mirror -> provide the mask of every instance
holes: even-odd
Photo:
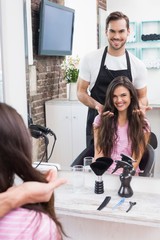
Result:
[[[129,0],[106,0],[107,2],[107,9],[109,12],[117,10],[123,11],[124,12],[129,16],[130,20],[137,21],[141,20],[140,17],[144,19],[145,20],[152,19],[150,20],[155,19],[155,20],[159,19],[159,10],[157,7],[159,3],[158,0],[153,0],[146,3],[144,0],[140,1],[136,0],[132,3],[132,7],[131,4],[127,1]],[[81,56],[86,52],[87,52],[91,50],[94,50],[89,47],[95,48],[96,43],[94,41],[96,38],[92,36],[93,35],[89,33],[87,34],[91,35],[91,39],[90,36],[86,36],[86,34],[89,30],[93,31],[95,35],[93,36],[96,36],[97,27],[96,25],[94,31],[93,29],[91,30],[91,25],[93,28],[93,20],[87,27],[87,29],[84,34],[84,28],[83,26],[78,28],[79,31],[82,31],[80,35],[84,38],[80,41],[78,37],[78,44],[80,44],[74,47],[76,47],[77,51],[79,50],[79,45],[81,45],[84,47],[81,52],[81,54],[78,52],[74,52],[80,55]],[[156,108],[146,114],[149,118],[153,132],[157,135],[158,141],[160,144],[160,127],[159,122],[160,116],[160,112],[158,107],[160,106],[157,101],[153,102],[153,104]],[[155,90],[159,92],[159,75],[160,77],[159,70],[155,69],[154,70],[150,70],[149,77],[149,86],[157,86]],[[86,18],[88,15],[88,11],[86,10],[90,9],[91,3],[93,7],[94,5],[93,9],[95,20],[97,16],[96,7],[96,0],[90,0],[86,1],[88,5],[85,4]],[[158,160],[160,150],[159,146],[156,152],[156,166],[155,170],[156,174],[155,175],[156,177],[160,177],[160,164]],[[2,89],[3,89],[1,82],[3,82],[1,77],[0,80],[0,89],[2,92],[2,94],[0,94],[0,97],[2,97],[3,93]],[[150,87],[149,90],[149,96],[154,96],[154,92]],[[83,22],[88,22],[91,18],[91,17],[85,21],[85,18],[83,17]],[[82,16],[84,16],[84,6],[83,8],[81,4],[82,10]],[[75,1],[70,1],[67,1],[74,4],[75,4]],[[1,70],[1,60],[0,62],[0,72]],[[158,76],[157,80],[154,75]],[[77,5],[80,5],[80,0],[79,2]],[[87,41],[90,43],[86,44],[86,42]],[[134,7],[135,11],[132,11]],[[0,61],[1,59],[1,53],[0,55]],[[79,10],[81,8],[78,6]],[[136,14],[135,16],[135,12],[136,10]],[[153,82],[154,80],[154,84],[152,84]],[[16,99],[15,97],[12,99]],[[75,8],[75,6],[72,7]],[[144,9],[144,11],[141,10]],[[152,11],[149,10],[152,9]],[[83,39],[84,43],[82,41]]]
[[[139,26],[136,33],[138,36],[140,35],[139,30],[141,32],[142,22],[149,21],[155,21],[155,25],[151,25],[147,30],[151,34],[152,32],[155,33],[158,31],[159,25],[156,25],[159,20],[159,11],[157,7],[159,3],[158,0],[153,0],[148,1],[147,5],[145,4],[145,0],[140,1],[136,0],[131,3],[127,0],[122,0],[118,1],[114,0],[107,0],[107,12],[117,11],[121,11],[125,13],[129,18],[131,22],[136,22]],[[155,133],[157,137],[158,143],[160,143],[160,127],[159,123],[160,115],[160,98],[159,89],[160,85],[159,81],[160,71],[160,67],[156,68],[148,68],[148,95],[149,103],[153,108],[152,110],[147,112],[147,117],[151,125],[151,130]],[[149,46],[146,44],[149,44],[152,49],[157,47],[157,51],[151,54],[156,58],[156,61],[159,61],[159,51],[160,45],[159,41],[150,41],[143,43],[139,36],[137,41],[134,45],[141,54],[142,43],[145,47]],[[160,153],[160,147],[159,145],[155,152],[155,157],[156,161],[155,166],[155,177],[160,177],[160,163],[159,159]],[[150,61],[151,56],[147,57]]]
[[[129,18],[130,22],[134,21],[138,23],[140,28],[141,27],[141,23],[142,21],[153,20],[159,20],[159,11],[157,8],[158,4],[159,4],[158,0],[149,1],[147,5],[145,4],[145,0],[143,0],[140,2],[137,0],[131,3],[126,0],[121,0],[117,2],[117,0],[106,0],[107,4],[107,12],[103,11],[105,10],[100,11],[99,16],[100,31],[101,33],[100,39],[99,39],[102,46],[106,42],[104,41],[105,35],[104,31],[105,27],[105,21],[107,13],[109,13],[113,11],[121,11],[125,13]],[[148,69],[149,80],[148,81],[148,94],[149,102],[153,109],[147,113],[147,116],[151,124],[151,127],[152,131],[156,134],[159,144],[160,142],[160,124],[159,126],[160,113],[159,109],[160,105],[159,82],[160,70],[158,69]],[[155,177],[160,177],[160,162],[158,158],[159,158],[160,152],[160,148],[159,145],[155,152],[156,163],[155,170]],[[152,41],[152,45],[160,47],[160,43]],[[136,43],[136,48],[138,49],[138,53],[139,53],[141,46],[139,43]],[[72,7],[76,8],[76,5],[72,6],[71,1],[64,1],[66,2],[70,2],[71,5],[68,7]],[[136,42],[141,42],[141,40],[138,36],[138,41]],[[78,31],[82,31],[83,27],[81,27]],[[156,29],[152,29],[149,31],[153,31]],[[141,29],[139,28],[136,30],[138,31]],[[83,34],[83,32],[81,32],[81,37]],[[92,6],[94,6],[94,3],[92,3]],[[82,41],[80,45],[83,45]],[[159,49],[158,51],[158,56],[159,54]],[[78,17],[81,18],[81,15]],[[76,30],[75,33],[77,34]],[[135,9],[135,11],[132,10]],[[152,9],[152,11],[149,10]],[[139,35],[139,33],[136,34]],[[141,10],[143,9],[144,11]]]
[[[3,85],[2,72],[2,67],[1,54],[1,38],[0,41],[0,102],[4,101],[3,100]]]

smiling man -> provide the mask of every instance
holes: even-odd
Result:
[[[77,89],[77,95],[79,100],[84,104],[89,107],[87,121],[87,127],[86,131],[87,139],[87,146],[93,145],[93,141],[92,126],[94,118],[97,114],[102,112],[103,107],[105,99],[106,89],[107,91],[108,86],[113,79],[118,76],[124,76],[128,77],[135,87],[137,91],[140,105],[144,112],[149,109],[148,105],[147,96],[147,70],[143,62],[125,49],[127,38],[130,35],[129,20],[127,16],[120,12],[116,11],[111,13],[106,20],[106,36],[108,40],[108,44],[105,48],[99,49],[86,55],[81,61],[80,66],[78,82]],[[87,92],[89,87],[90,94]]]

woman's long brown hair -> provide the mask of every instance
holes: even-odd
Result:
[[[131,102],[129,106],[127,111],[128,125],[128,138],[129,138],[131,142],[131,146],[132,154],[135,153],[135,157],[137,158],[140,156],[140,152],[145,150],[146,146],[147,142],[146,144],[144,133],[144,130],[148,131],[148,127],[145,120],[143,115],[141,114],[137,114],[136,111],[140,109],[139,103],[136,90],[131,82],[127,77],[123,76],[119,76],[114,79],[110,84],[107,89],[105,102],[103,112],[110,111],[114,113],[114,117],[103,116],[102,119],[101,125],[98,132],[98,139],[97,144],[99,148],[103,153],[106,156],[110,157],[112,150],[117,139],[117,131],[118,115],[118,111],[115,107],[113,102],[113,98],[114,92],[117,87],[122,86],[128,89],[130,93],[131,98]],[[142,148],[138,147],[141,146]]]
[[[13,185],[15,176],[15,174],[23,180],[24,182],[29,181],[47,182],[43,174],[34,168],[32,166],[32,146],[30,133],[26,127],[22,118],[15,109],[8,105],[4,103],[0,103],[0,192],[3,192]],[[57,226],[60,231],[61,235],[64,233],[61,224],[58,220],[55,213],[54,206],[54,193],[49,202],[46,203],[28,204],[22,207],[46,213],[50,217],[53,219]]]

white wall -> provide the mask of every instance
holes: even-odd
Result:
[[[4,101],[8,104],[13,106],[22,116],[27,124],[27,103],[26,90],[25,55],[24,41],[23,10],[23,0],[16,0],[12,1],[8,0],[0,0],[0,14],[1,30],[0,35],[1,33],[2,49],[2,70],[3,74],[4,96]]]
[[[159,0],[148,0],[150,1],[142,0],[133,0],[135,1],[127,0],[107,0],[107,11],[111,12],[114,11],[121,11],[128,15],[131,21],[151,20],[159,20],[160,18],[160,12],[159,10],[160,4]]]
[[[12,1],[8,0],[0,0],[0,17],[1,27],[0,32],[2,39],[2,57],[3,65],[2,70],[3,74],[4,96],[3,98],[5,102],[13,106],[23,117],[26,122],[27,120],[27,110],[26,87],[25,62],[24,35],[23,16],[23,6],[24,2],[29,0],[16,0]],[[83,4],[82,1],[67,0],[65,5],[74,9],[75,9],[75,23],[74,34],[73,51],[73,55],[78,55],[80,57],[89,52],[97,48],[97,19],[96,0],[86,0]]]
[[[77,55],[80,57],[86,54],[86,53],[96,49],[97,47],[97,17],[96,0],[87,0],[83,1],[79,0],[65,0],[65,6],[75,9],[75,23],[74,28],[73,49],[73,54],[71,55]]]
[[[2,103],[3,99],[3,88],[2,75],[2,69],[1,56],[1,34],[0,37],[0,100]]]

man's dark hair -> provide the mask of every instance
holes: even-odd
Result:
[[[117,11],[110,13],[106,20],[106,32],[108,28],[108,26],[110,21],[114,21],[124,19],[126,22],[126,26],[128,30],[129,28],[129,18],[121,12]]]

